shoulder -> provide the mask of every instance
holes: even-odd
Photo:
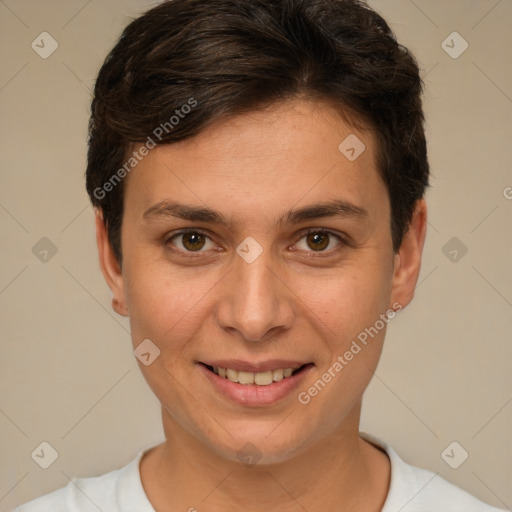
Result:
[[[142,452],[139,452],[136,458],[127,465],[123,467],[96,477],[79,478],[75,477],[65,486],[50,493],[37,498],[16,508],[13,512],[97,512],[101,510],[112,512],[119,512],[124,509],[123,504],[119,502],[128,498],[126,491],[130,494],[139,489],[133,485],[133,480],[140,482],[138,470],[139,462]]]
[[[65,486],[50,493],[37,498],[16,508],[13,512],[85,512],[102,510],[117,511],[116,500],[116,485],[120,469],[97,477],[81,478],[74,478]]]
[[[408,464],[400,458],[396,451],[390,446],[376,437],[366,433],[361,432],[361,437],[371,443],[384,450],[387,454],[391,463],[391,479],[387,499],[381,512],[394,512],[398,510],[405,512],[431,512],[435,510],[443,510],[443,512],[503,512],[502,510],[491,506],[479,500],[467,492],[444,479],[438,474],[431,471]]]

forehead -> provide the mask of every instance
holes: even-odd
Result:
[[[253,112],[215,122],[195,137],[176,143],[154,147],[138,164],[128,177],[124,199],[137,208],[139,216],[163,201],[179,199],[198,206],[215,205],[216,210],[232,210],[233,216],[258,212],[263,215],[279,206],[334,200],[342,200],[357,205],[381,200],[384,185],[377,170],[375,138],[371,130],[353,126],[328,104],[317,102],[293,101],[266,110]]]

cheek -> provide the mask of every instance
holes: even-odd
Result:
[[[144,263],[127,265],[125,284],[127,306],[129,311],[133,348],[146,339],[150,339],[160,350],[159,363],[164,365],[167,369],[175,371],[183,363],[190,363],[197,354],[197,348],[200,343],[215,327],[211,321],[212,309],[227,270],[202,267],[191,268],[179,267],[161,259],[157,261],[148,262],[148,258],[144,258]],[[184,367],[179,370],[187,371]]]
[[[294,290],[306,306],[305,311],[311,311],[324,328],[326,333],[332,341],[331,346],[341,348],[364,328],[374,324],[381,314],[385,313],[388,308],[391,291],[391,277],[388,270],[377,264],[372,265],[354,262],[350,262],[329,276],[322,278],[303,278],[294,282]]]
[[[213,285],[203,279],[192,280],[177,272],[170,274],[169,265],[155,263],[127,267],[125,285],[127,305],[129,310],[132,342],[134,349],[148,338],[160,351],[156,359],[147,366],[139,362],[139,367],[145,379],[162,404],[181,422],[185,421],[185,412],[189,406],[190,395],[186,391],[186,380],[192,358],[191,354],[195,344],[189,342],[195,338],[204,318],[204,304],[202,300]]]
[[[161,260],[148,261],[147,256],[126,261],[125,282],[125,295],[130,317],[134,345],[147,338],[152,339],[163,348],[172,342],[174,347],[179,348],[179,340],[189,340],[207,319],[208,313],[215,307],[217,291],[230,290],[233,286],[228,282],[233,277],[223,269],[208,267],[178,267]],[[370,258],[371,254],[359,254],[352,259],[348,259],[339,267],[327,272],[312,268],[304,273],[289,272],[283,278],[293,292],[284,299],[293,302],[298,324],[309,323],[324,342],[328,339],[331,350],[342,350],[347,341],[374,322],[387,309],[391,287],[387,269],[377,263],[377,258]]]
[[[327,431],[336,427],[339,423],[357,403],[370,381],[377,366],[382,350],[387,325],[391,318],[387,316],[391,289],[386,269],[376,268],[374,272],[359,272],[340,274],[337,279],[330,280],[328,290],[309,295],[307,305],[319,317],[318,326],[329,326],[323,330],[325,337],[320,333],[316,342],[320,345],[323,341],[323,356],[319,360],[318,372],[315,379],[309,383],[309,387],[299,390],[302,394],[297,397],[299,403],[310,409],[311,417],[305,421],[315,423],[321,417],[322,428]]]

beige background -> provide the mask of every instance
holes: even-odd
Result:
[[[123,26],[153,3],[137,0],[93,1],[81,0],[5,0],[0,2],[0,160],[0,220],[2,256],[0,268],[1,381],[0,396],[0,510],[6,511],[23,502],[67,484],[68,477],[98,475],[129,462],[139,450],[162,440],[159,408],[141,375],[131,351],[127,321],[111,312],[110,295],[98,269],[92,215],[84,187],[87,124],[90,93],[101,62],[121,32]],[[512,144],[512,3],[508,0],[411,1],[388,0],[371,2],[388,20],[400,41],[416,52],[427,87],[425,102],[433,188],[428,191],[430,223],[416,299],[389,327],[383,358],[366,396],[361,428],[388,441],[406,461],[430,469],[500,509],[512,507],[512,371],[512,199]],[[44,440],[59,452],[57,461],[45,471],[32,460],[31,453]],[[456,470],[447,465],[440,454],[454,440],[469,452],[469,458]],[[60,44],[52,55],[44,60],[31,47],[31,42],[45,30]],[[440,44],[455,30],[470,44],[457,59],[450,57]],[[42,237],[50,238],[58,251],[42,263],[31,250]],[[467,254],[454,263],[442,251],[453,236],[467,247]]]

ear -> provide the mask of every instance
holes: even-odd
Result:
[[[103,220],[103,215],[101,209],[96,209],[95,215],[96,227],[96,237],[100,266],[103,275],[113,295],[112,304],[114,311],[123,316],[128,316],[128,310],[126,306],[124,288],[124,281],[121,267],[115,256],[109,241],[106,227]]]
[[[407,232],[404,236],[400,247],[398,251],[394,256],[394,267],[391,298],[393,305],[396,301],[403,307],[407,306],[413,299],[416,285],[420,271],[422,253],[426,236],[427,220],[427,209],[425,199],[421,199],[416,202],[415,209]]]

